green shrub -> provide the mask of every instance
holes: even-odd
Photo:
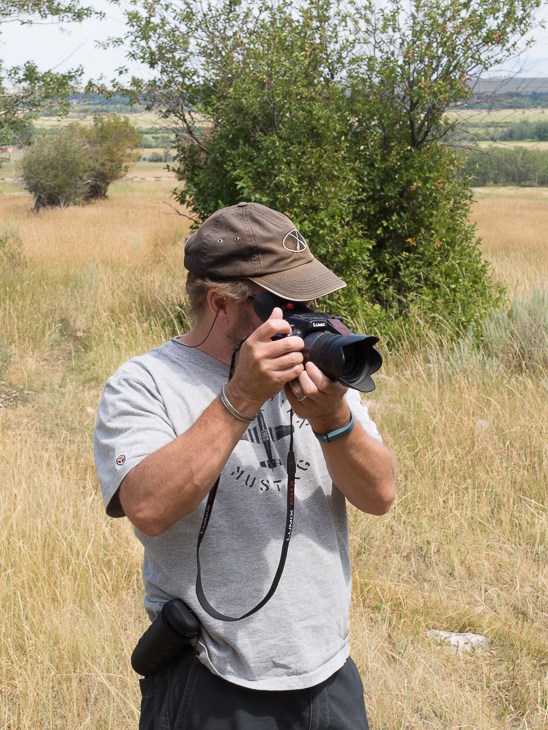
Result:
[[[541,141],[548,141],[548,121],[538,122],[535,126],[535,130],[536,138]]]
[[[95,116],[93,122],[93,129],[86,131],[93,151],[92,159],[93,165],[89,177],[90,182],[84,197],[90,199],[105,198],[109,187],[111,183],[121,178],[127,171],[129,164],[137,160],[138,154],[135,150],[140,145],[140,136],[128,119],[114,115],[110,115],[105,117]]]
[[[494,310],[483,325],[484,350],[491,356],[508,367],[512,368],[532,370],[548,370],[548,288],[535,288],[531,297],[514,297],[509,307]]]
[[[176,199],[189,210],[196,226],[219,208],[245,200],[263,203],[292,217],[317,257],[344,279],[349,286],[332,296],[330,306],[374,324],[401,319],[413,324],[421,317],[431,325],[465,331],[471,325],[477,333],[482,317],[500,300],[501,292],[491,281],[468,216],[470,202],[469,179],[458,174],[459,158],[441,142],[456,125],[445,111],[469,100],[474,91],[466,80],[514,55],[517,41],[527,30],[539,0],[510,5],[504,0],[447,0],[337,3],[333,0],[257,0],[252,3],[218,0],[166,2],[159,13],[154,0],[135,0],[136,10],[126,12],[128,55],[151,69],[148,79],[132,79],[132,98],[157,109],[175,133],[175,169],[181,182]]]
[[[127,172],[129,163],[135,161],[138,155],[132,149],[139,146],[140,136],[127,119],[111,115],[107,117],[94,117],[92,129],[78,123],[74,123],[37,138],[33,145],[26,148],[21,164],[21,175],[24,186],[35,197],[35,210],[52,206],[64,207],[87,200],[106,197],[109,185]]]
[[[331,47],[321,45],[315,20],[305,14],[298,20],[281,4],[265,21],[257,23],[245,41],[245,60],[218,58],[226,73],[199,103],[214,125],[210,133],[191,140],[181,138],[176,145],[179,178],[185,182],[178,196],[200,222],[220,207],[246,200],[258,202],[283,212],[293,219],[319,259],[348,283],[346,288],[330,297],[332,307],[377,325],[399,316],[412,323],[419,316],[435,327],[443,320],[464,331],[471,325],[477,330],[481,320],[497,302],[501,292],[492,284],[468,216],[471,198],[467,179],[457,177],[458,156],[438,141],[418,134],[414,136],[402,116],[397,91],[407,70],[402,67],[394,77],[394,62],[386,54],[376,66],[374,79],[361,66],[357,71],[341,60],[346,42],[341,34]],[[425,115],[435,89],[430,87],[415,103],[423,105]],[[334,80],[322,71],[331,67]]]
[[[35,197],[35,210],[53,206],[64,207],[82,201],[88,192],[91,180],[91,172],[93,168],[93,150],[85,128],[77,122],[57,130],[55,134],[39,137],[34,144],[26,148],[21,164],[21,175],[24,187]]]
[[[536,126],[527,121],[523,121],[509,125],[500,135],[500,141],[519,141],[535,139],[536,135]]]

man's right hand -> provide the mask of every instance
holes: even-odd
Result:
[[[277,334],[290,334],[291,330],[290,324],[282,318],[282,309],[274,308],[270,318],[256,329],[243,344],[237,359],[234,375],[225,388],[229,401],[244,415],[254,416],[266,401],[275,396],[289,382],[297,378],[304,371],[302,350],[304,345],[302,338],[293,335],[272,341],[272,337]]]

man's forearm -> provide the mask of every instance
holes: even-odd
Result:
[[[376,515],[386,514],[395,497],[395,461],[391,451],[378,441],[367,434],[357,421],[351,433],[331,443],[321,444],[328,471],[334,483],[353,505],[364,512]],[[337,415],[338,420],[323,424],[317,422],[312,426],[316,432],[321,433],[334,430],[348,424],[351,412],[345,404]]]
[[[183,434],[167,445],[143,459],[124,479],[119,490],[120,501],[127,516],[136,527],[148,536],[157,536],[193,511],[208,493],[221,472],[234,448],[249,424],[238,420],[228,412],[221,402],[220,398],[216,398],[195,423]]]

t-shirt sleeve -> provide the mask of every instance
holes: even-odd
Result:
[[[349,389],[346,394],[345,397],[353,413],[355,418],[360,424],[364,430],[368,435],[382,443],[382,438],[375,423],[369,415],[368,408],[362,399],[360,393],[354,389]]]
[[[152,379],[149,384],[130,377],[115,376],[107,381],[100,403],[94,435],[94,453],[96,468],[107,514],[112,517],[123,517],[125,514],[120,503],[117,492],[122,481],[128,473],[148,455],[158,450],[176,438],[176,434],[167,414],[163,401]]]

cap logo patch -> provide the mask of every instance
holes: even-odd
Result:
[[[120,466],[124,464],[126,459],[125,455],[121,455],[116,458],[116,464]]]
[[[287,250],[291,252],[302,252],[307,249],[307,245],[306,241],[302,235],[296,230],[298,229],[293,229],[284,237],[283,242],[283,247]]]

